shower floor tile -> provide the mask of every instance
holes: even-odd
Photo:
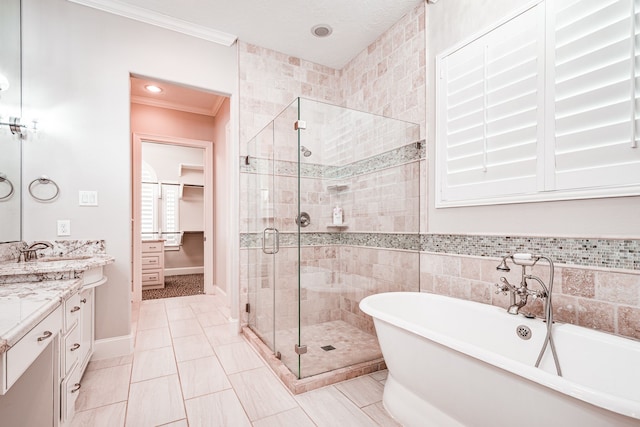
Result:
[[[337,320],[309,326],[302,326],[301,343],[307,346],[307,352],[300,357],[301,363],[301,377],[303,378],[368,361],[381,358],[382,354],[376,337],[361,330],[341,320]],[[295,345],[298,341],[298,328],[284,330],[276,331],[276,350],[281,352],[281,360],[296,375],[298,370],[298,356],[295,352]],[[333,350],[323,350],[323,346],[333,346]]]

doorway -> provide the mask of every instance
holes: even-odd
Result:
[[[224,132],[228,120],[229,98],[211,93],[139,76],[131,76],[132,182],[132,301],[137,302],[143,299],[143,285],[147,294],[160,293],[171,282],[200,282],[187,284],[197,293],[216,294],[214,267],[216,234],[219,234],[214,222],[214,204],[220,201],[217,171],[216,149],[224,152],[225,139]],[[156,86],[156,92],[146,93],[146,86]],[[168,292],[166,296],[179,296]]]

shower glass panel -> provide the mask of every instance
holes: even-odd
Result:
[[[242,169],[246,187],[247,232],[242,248],[246,250],[249,309],[248,325],[299,379],[349,366],[379,360],[381,355],[371,319],[359,311],[358,304],[363,297],[379,292],[419,290],[420,165],[425,151],[419,140],[419,125],[374,115],[315,101],[298,98],[248,144],[248,165],[245,159]],[[333,212],[337,207],[343,214],[334,221]],[[296,221],[301,216],[306,220]]]

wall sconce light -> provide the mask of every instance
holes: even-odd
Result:
[[[0,121],[0,126],[8,126],[12,134],[16,134],[22,136],[26,135],[26,130],[34,133],[37,132],[37,121],[32,121],[30,126],[21,123],[19,117],[10,117],[8,122],[4,122]]]

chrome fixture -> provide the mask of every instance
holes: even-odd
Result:
[[[304,228],[310,225],[311,223],[310,215],[306,212],[301,212],[295,220],[296,224]]]
[[[52,200],[56,198],[59,194],[60,190],[59,186],[51,179],[47,175],[43,175],[40,177],[35,179],[29,184],[28,189],[29,193],[35,200],[43,202],[47,202]],[[33,189],[35,184],[41,185],[45,185],[52,184],[55,188],[55,193],[51,196],[47,198],[38,197],[33,193]]]
[[[301,146],[300,149],[300,150],[305,158],[311,156],[312,152],[307,148],[305,146]]]
[[[26,135],[26,131],[37,132],[37,121],[32,121],[30,126],[21,123],[21,119],[18,117],[10,117],[7,122],[0,121],[0,126],[5,125],[3,126],[8,126],[12,134],[16,134],[22,136]]]
[[[39,241],[33,243],[25,248],[20,250],[20,254],[18,257],[18,262],[20,262],[22,256],[24,262],[35,260],[37,260],[37,251],[43,249],[49,248],[53,249],[53,245],[49,242],[43,241]]]
[[[6,183],[6,184],[9,188],[4,195],[0,196],[0,201],[4,201],[9,199],[14,193],[14,188],[13,183],[9,180],[5,174],[0,173],[0,183]]]
[[[536,256],[526,253],[517,253],[515,254],[508,254],[503,257],[500,263],[496,268],[498,271],[509,272],[510,268],[507,264],[507,259],[510,259],[515,265],[519,265],[522,268],[520,285],[515,286],[510,284],[506,277],[500,277],[501,284],[496,284],[496,294],[509,292],[510,298],[510,305],[507,310],[510,314],[517,315],[522,307],[526,305],[530,296],[533,299],[544,298],[544,313],[547,331],[543,344],[534,367],[538,368],[548,344],[551,349],[558,377],[562,375],[552,335],[553,316],[552,305],[552,291],[554,276],[554,265],[552,260],[545,256]],[[526,269],[535,266],[539,260],[545,260],[549,266],[549,282],[548,286],[538,277],[527,273]],[[528,281],[536,281],[543,290],[530,290]]]

